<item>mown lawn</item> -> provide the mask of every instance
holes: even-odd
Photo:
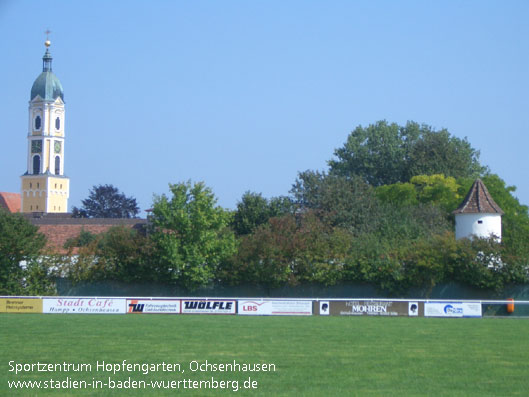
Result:
[[[529,389],[529,319],[452,319],[349,317],[259,317],[180,315],[75,315],[1,314],[0,319],[0,395],[142,395],[164,395],[211,396],[225,395],[272,396],[473,396],[526,396]],[[144,388],[140,389],[111,389],[107,386],[87,389],[36,389],[20,391],[8,388],[8,381],[50,381],[79,380],[108,382],[109,376],[113,382],[124,381],[174,381],[175,389]],[[179,363],[182,371],[154,371],[145,375],[140,371],[114,373],[95,370],[97,363],[122,363],[123,359],[132,364]],[[275,364],[274,372],[237,372],[191,371],[190,365],[203,364],[206,360],[210,363]],[[38,363],[91,364],[92,371],[44,372],[30,371],[17,374],[10,370],[18,364]],[[212,380],[238,381],[239,390],[235,392],[233,386],[225,389],[184,389],[184,381]],[[257,381],[257,388],[244,390],[244,380]]]

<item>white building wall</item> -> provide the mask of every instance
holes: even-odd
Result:
[[[467,238],[471,238],[472,236],[476,236],[480,238],[487,238],[493,235],[497,237],[500,242],[502,236],[501,219],[501,215],[495,214],[469,213],[471,214],[456,214],[455,219],[456,223],[455,232],[456,239]]]

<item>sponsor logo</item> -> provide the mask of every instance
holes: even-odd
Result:
[[[238,300],[238,314],[241,315],[312,315],[312,301],[308,300],[300,301],[302,300],[289,300],[268,299],[264,300]]]
[[[330,311],[330,305],[328,301],[320,301],[320,309],[319,311],[320,315],[329,315]]]
[[[353,301],[351,302],[346,302],[346,306],[351,307],[349,314],[376,314],[376,315],[388,313],[388,306],[391,306],[393,304],[390,302],[367,302],[361,303],[358,301]]]
[[[386,306],[374,305],[354,305],[351,309],[353,313],[385,313],[387,312],[387,308]]]
[[[42,300],[35,298],[8,298],[6,299],[0,299],[0,312],[13,313],[42,313]]]
[[[221,301],[221,302],[217,301],[213,302],[209,301],[184,301],[185,309],[196,309],[201,310],[205,309],[210,310],[231,310],[232,308],[233,302],[225,302]]]
[[[128,299],[127,302],[127,313],[138,314],[180,314],[180,300],[176,299]]]
[[[418,302],[409,302],[408,305],[408,315],[411,316],[418,316],[419,314],[419,307]]]
[[[424,305],[424,315],[427,317],[482,317],[481,303],[477,302],[426,302]]]
[[[110,298],[105,299],[99,298],[45,298],[43,301],[43,312],[46,313],[82,314],[124,314],[126,311],[126,299]]]
[[[182,300],[182,307],[181,311],[185,314],[236,314],[236,300]]]
[[[463,308],[461,307],[456,308],[453,306],[449,304],[444,307],[444,313],[449,314],[459,315],[463,315]]]
[[[398,316],[400,315],[407,316],[409,312],[408,302],[402,301],[370,300],[356,300],[352,301],[332,301],[331,315],[336,315],[361,316],[365,315],[370,316]]]
[[[241,305],[241,309],[239,309],[243,312],[255,312],[259,311],[259,307],[265,304],[265,302],[256,302],[253,301],[249,302],[245,302]]]
[[[145,304],[138,303],[138,301],[136,300],[132,300],[131,303],[128,304],[128,313],[142,313],[144,309],[145,305]]]

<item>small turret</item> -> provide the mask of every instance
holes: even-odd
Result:
[[[502,234],[501,217],[504,213],[492,198],[483,182],[478,178],[473,184],[462,204],[454,211],[456,224],[455,229],[455,233],[456,239],[477,237],[482,238],[496,237],[498,241],[501,241]]]

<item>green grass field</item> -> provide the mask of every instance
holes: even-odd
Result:
[[[451,319],[348,317],[259,317],[180,315],[70,315],[2,314],[0,318],[0,395],[124,395],[170,395],[207,396],[229,395],[266,396],[426,396],[492,396],[527,395],[529,388],[529,321],[525,319]],[[71,390],[57,389],[15,391],[8,388],[8,381],[47,380],[62,381],[66,379],[108,382],[109,375],[113,381],[132,379],[136,381],[181,381],[179,389],[111,389],[107,387]],[[140,372],[119,372],[115,374],[96,370],[96,362],[121,363],[124,359],[129,363],[179,363],[183,372],[156,371],[145,375]],[[192,372],[189,366],[194,360],[203,364],[206,360],[210,363],[274,363],[276,372]],[[92,371],[74,372],[9,372],[16,364],[51,363],[92,364]],[[215,380],[238,381],[238,389],[183,389],[183,380],[211,380],[212,376]],[[244,380],[257,381],[256,389],[244,389]]]

